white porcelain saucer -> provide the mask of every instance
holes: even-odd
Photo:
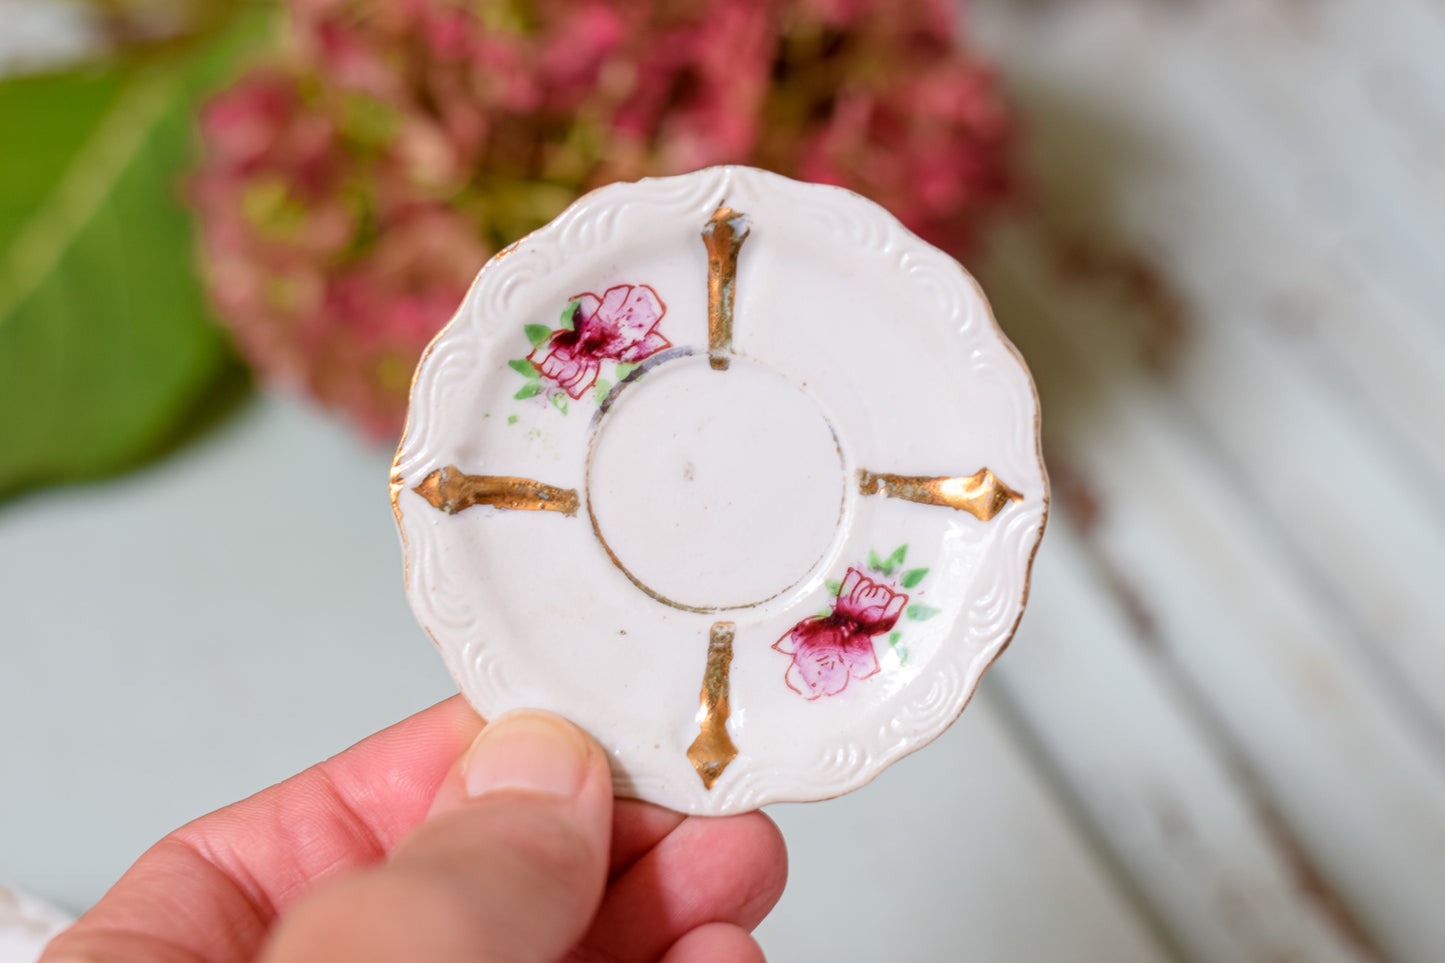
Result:
[[[1000,332],[977,285],[954,260],[913,236],[880,207],[852,193],[747,168],[723,167],[599,189],[486,264],[455,318],[426,352],[413,383],[409,423],[392,472],[392,498],[406,553],[409,600],[467,697],[485,717],[523,706],[555,710],[586,728],[610,751],[617,792],[688,813],[722,814],[846,793],[941,733],[962,709],[983,672],[1009,641],[1026,601],[1030,566],[1047,516],[1047,484],[1039,451],[1037,399],[1025,365]]]
[[[54,907],[18,890],[0,884],[0,963],[34,963],[41,955],[47,943],[74,921]]]

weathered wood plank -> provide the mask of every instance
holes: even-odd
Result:
[[[1150,928],[1150,922],[1092,850],[999,715],[987,681],[959,721],[929,748],[894,765],[863,790],[823,803],[771,807],[769,811],[784,832],[792,854],[788,892],[757,933],[772,963],[903,960],[913,963],[956,963],[961,960],[1163,961],[1177,958]]]
[[[1345,912],[1365,941],[1400,959],[1428,960],[1445,939],[1445,922],[1431,908],[1445,887],[1445,779],[1416,731],[1405,725],[1391,698],[1359,664],[1359,652],[1321,605],[1314,586],[1238,506],[1239,480],[1193,437],[1190,416],[1167,384],[1141,371],[1107,315],[1110,309],[1082,289],[1066,300],[1047,294],[1055,283],[1047,253],[1016,237],[1001,250],[990,291],[1030,360],[1045,390],[1045,431],[1057,464],[1071,464],[1100,502],[1090,541],[1140,607],[1205,725],[1200,731],[1245,770],[1230,772],[1240,792],[1277,811],[1297,851],[1289,854]],[[1089,749],[1084,746],[1056,746],[1061,759]]]
[[[1034,152],[1044,176],[1036,233],[999,252],[1003,278],[1024,318],[1016,333],[1046,388],[1045,423],[1055,456],[1066,451],[1101,499],[1104,518],[1088,547],[1152,619],[1163,656],[1241,798],[1265,806],[1262,828],[1288,836],[1280,857],[1298,879],[1300,864],[1346,915],[1345,935],[1357,928],[1387,956],[1431,960],[1445,936],[1425,894],[1443,892],[1441,755],[1445,750],[1445,610],[1437,591],[1445,540],[1439,493],[1445,457],[1445,328],[1440,325],[1440,156],[1409,149],[1439,121],[1442,77],[1443,18],[1416,3],[1288,5],[1235,1],[1184,8],[1124,0],[1034,9],[1006,4],[981,8],[1033,122]],[[1059,760],[1101,751],[1083,730],[1070,729],[1039,706],[1035,714]],[[1387,68],[1394,91],[1425,124],[1404,125],[1378,108],[1380,71]],[[1146,372],[1139,355],[1169,362]],[[1159,852],[1140,871],[1161,874]]]
[[[1065,480],[1059,479],[1066,500],[1055,508],[1047,550],[1039,555],[1029,613],[1016,642],[994,670],[999,697],[1023,729],[1030,732],[1091,821],[1189,960],[1223,963],[1251,960],[1359,961],[1376,955],[1357,925],[1320,897],[1318,883],[1294,859],[1291,841],[1281,837],[1267,802],[1247,793],[1226,746],[1193,711],[1152,639],[1137,626],[1137,605],[1075,531]]]
[[[1438,604],[1438,572],[1445,554],[1445,381],[1445,326],[1437,322],[1445,287],[1445,239],[1435,227],[1445,209],[1445,173],[1420,149],[1406,150],[1420,135],[1370,108],[1381,68],[1415,94],[1445,86],[1445,64],[1423,53],[1445,48],[1442,19],[1409,2],[1360,13],[1357,5],[1324,2],[1286,18],[1277,4],[1246,0],[1168,10],[1131,0],[1029,12],[1010,6],[987,6],[996,44],[1019,85],[1045,184],[1039,206],[1056,232],[1089,239],[1098,248],[1142,249],[1167,270],[1175,302],[1194,308],[1190,342],[1172,373],[1189,429],[1255,491],[1248,504],[1344,626],[1362,661],[1445,760],[1445,606]],[[1412,113],[1445,126],[1445,106]]]
[[[1164,246],[1182,273],[1247,249],[1258,273],[1282,275],[1270,295],[1353,382],[1353,387],[1409,428],[1417,454],[1445,479],[1445,382],[1438,376],[1445,345],[1438,307],[1445,295],[1445,239],[1436,228],[1445,211],[1445,19],[1437,5],[1417,0],[1368,5],[1330,0],[1309,4],[1240,0],[1203,4],[1163,4],[1140,0],[1103,0],[1070,5],[978,4],[976,18],[1007,66],[1007,76],[1023,85],[1031,132],[1058,143],[1056,108],[1031,102],[1028,87],[1049,87],[1100,136],[1088,158],[1040,150],[1054,168],[1077,167],[1096,180],[1110,219]],[[1173,220],[1212,212],[1229,225],[1224,235]],[[1097,170],[1101,148],[1109,170]],[[1252,229],[1238,231],[1241,216]]]

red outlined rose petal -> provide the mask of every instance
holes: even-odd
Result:
[[[607,289],[601,299],[596,313],[603,319],[611,323],[627,302],[629,296],[633,289],[633,285],[623,284]]]
[[[599,370],[598,362],[589,358],[579,360],[572,376],[568,379],[559,381],[559,385],[565,389],[569,396],[575,399],[581,398],[590,387],[595,383]]]
[[[849,636],[843,628],[824,619],[813,619],[800,624],[791,634],[795,647],[793,663],[798,669],[801,678],[809,691],[818,694],[833,695],[844,689],[853,673],[853,658],[848,650]]]
[[[618,360],[625,363],[637,362],[647,358],[654,354],[671,346],[671,342],[656,331],[650,331],[637,343],[628,347],[619,353]]]
[[[850,674],[855,679],[865,679],[879,672],[880,667],[872,641],[872,635],[856,635],[849,637],[842,650],[842,654],[848,665]]]
[[[654,290],[646,285],[637,285],[631,289],[612,319],[619,331],[626,333],[630,342],[638,339],[654,328],[660,321],[665,310],[661,301]]]
[[[809,692],[816,696],[837,694],[847,687],[851,675],[850,666],[836,650],[819,649],[805,653],[800,651],[794,658],[793,667]]]
[[[565,390],[573,399],[580,398],[595,381],[599,370],[599,363],[584,355],[572,353],[565,345],[556,344],[539,360],[538,356],[544,349],[540,346],[528,357],[538,368],[541,375],[553,381]]]
[[[850,568],[841,588],[835,610],[856,621],[861,631],[869,636],[890,630],[897,621],[898,615],[907,600],[907,595],[895,592],[889,586],[866,577],[855,569]]]
[[[571,301],[577,303],[580,311],[580,320],[584,323],[590,322],[597,314],[602,302],[597,296],[589,292],[574,296]]]
[[[795,692],[810,700],[814,700],[824,694],[820,691],[816,692],[809,690],[808,683],[804,680],[796,662],[790,662],[784,677],[785,684]]]

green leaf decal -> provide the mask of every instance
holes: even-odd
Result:
[[[934,607],[919,603],[907,607],[906,614],[909,619],[917,621],[925,621],[932,618],[940,613],[940,609]]]
[[[837,596],[841,590],[841,582],[834,580],[826,580],[825,585],[830,594]]]
[[[897,646],[901,638],[902,633],[898,631],[893,631],[888,638],[888,642],[890,646]]]
[[[575,330],[575,319],[577,310],[580,306],[580,302],[574,300],[567,305],[563,310],[559,319],[559,327],[566,330]]]
[[[539,393],[541,384],[537,381],[530,381],[525,384],[515,393],[513,397],[519,400],[530,398]]]
[[[544,325],[532,324],[524,325],[524,332],[531,345],[535,348],[548,338],[552,334],[552,330]]]
[[[906,543],[896,549],[885,562],[885,566],[884,573],[891,576],[897,569],[901,567],[905,559],[908,546]]]
[[[633,371],[639,367],[639,363],[617,363],[615,370],[615,376],[619,382],[628,377]]]
[[[508,362],[508,366],[518,373],[530,379],[535,379],[539,377],[539,370],[529,359],[515,359]]]
[[[204,42],[99,69],[8,79],[0,83],[0,126],[8,144],[0,153],[0,438],[0,496],[33,484],[107,474],[143,462],[204,427],[240,396],[248,381],[224,334],[212,321],[193,264],[195,244],[190,216],[178,200],[183,172],[190,164],[197,104],[274,23],[269,11],[258,16],[252,4]]]
[[[907,571],[903,576],[901,582],[902,587],[906,589],[911,589],[915,587],[925,578],[929,571],[929,568],[917,568]]]
[[[601,405],[606,398],[611,388],[610,382],[605,379],[599,379],[596,383],[594,391],[594,398],[597,404]]]
[[[517,423],[518,419],[517,415],[513,414],[508,417],[507,422],[508,425],[512,425]]]
[[[566,397],[561,394],[553,394],[550,399],[552,404],[556,408],[565,416],[568,410],[568,402]]]
[[[868,569],[886,574],[884,567],[885,563],[874,550],[870,549],[868,559]]]

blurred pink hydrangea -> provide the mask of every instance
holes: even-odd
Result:
[[[803,179],[846,186],[885,205],[925,239],[964,254],[1010,191],[1010,117],[987,70],[958,46],[951,0],[698,0],[291,0],[285,49],[209,102],[200,118],[205,152],[192,184],[210,293],[244,353],[264,377],[346,409],[374,437],[394,436],[403,421],[409,376],[425,344],[454,311],[487,256],[550,219],[581,193],[613,180],[681,172],[719,163],[747,163]]]

